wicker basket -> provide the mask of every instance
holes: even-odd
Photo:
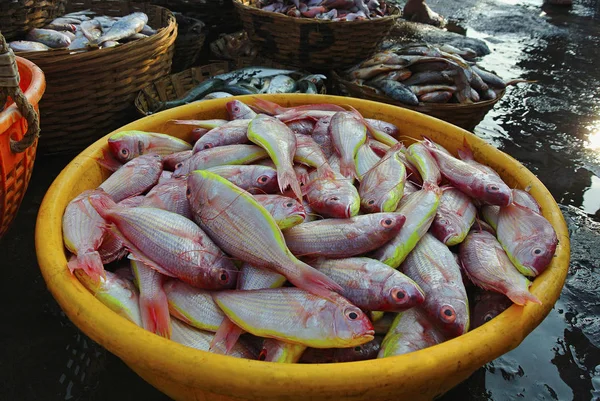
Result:
[[[138,112],[144,116],[152,114],[156,102],[161,102],[175,100],[184,96],[188,91],[202,82],[214,76],[225,73],[229,71],[227,62],[219,62],[198,67],[195,67],[182,72],[166,76],[150,84],[142,89],[138,94],[135,100],[135,106]]]
[[[204,23],[198,19],[192,18],[183,14],[177,13],[176,18],[178,26],[178,31],[175,43],[175,47],[172,65],[172,72],[179,72],[187,69],[194,65],[200,54],[206,39],[206,35],[203,31]]]
[[[148,24],[159,31],[155,35],[111,48],[73,53],[65,49],[37,52],[21,52],[19,56],[29,59],[41,68],[46,75],[47,91],[41,103],[42,116],[41,135],[39,151],[45,154],[74,153],[80,151],[108,132],[133,120],[136,116],[131,107],[137,93],[146,85],[170,72],[177,27],[173,14],[167,9],[153,5],[133,3],[115,0],[73,0],[67,6],[67,12],[89,9],[101,14],[119,16],[142,10],[149,16]]]
[[[16,216],[28,186],[34,166],[39,132],[38,103],[44,92],[45,86],[44,74],[37,66],[30,62],[14,55],[9,49],[0,33],[0,239],[5,234]]]
[[[445,121],[465,129],[471,131],[482,121],[485,116],[504,95],[506,90],[498,91],[496,99],[467,104],[445,103],[447,104],[421,103],[417,106],[408,105],[394,100],[380,93],[375,89],[368,86],[355,84],[342,78],[333,70],[329,76],[332,81],[332,85],[339,94],[390,104],[420,112]]]
[[[298,18],[276,13],[264,11],[252,5],[251,0],[233,0],[234,4],[238,11],[244,27],[250,38],[259,48],[261,53],[287,65],[293,65],[314,70],[325,70],[348,67],[370,56],[385,37],[394,24],[395,20],[401,15],[400,10],[390,5],[392,15],[376,19],[360,21],[340,21],[336,22],[305,18]]]
[[[33,28],[40,28],[64,13],[66,0],[0,0],[0,29],[7,41],[15,39]]]

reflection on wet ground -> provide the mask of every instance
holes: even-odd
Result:
[[[429,0],[431,8],[465,26],[467,35],[486,41],[492,52],[480,62],[506,79],[520,78],[537,82],[509,87],[505,96],[476,129],[475,133],[520,161],[537,175],[560,204],[571,234],[572,257],[570,271],[561,297],[547,318],[519,347],[478,370],[472,377],[441,398],[445,401],[462,400],[600,400],[600,254],[598,250],[600,238],[600,70],[597,65],[600,42],[600,0],[576,0],[572,8],[543,6],[540,0]],[[160,401],[168,399],[132,373],[121,361],[79,333],[62,313],[46,289],[34,259],[33,231],[38,207],[48,186],[67,161],[54,158],[38,158],[31,185],[15,225],[0,243],[0,260],[10,260],[0,284],[3,304],[2,317],[4,332],[0,349],[0,370],[3,374],[2,400],[114,400],[137,399]]]

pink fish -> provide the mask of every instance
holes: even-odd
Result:
[[[155,270],[138,261],[131,260],[131,267],[135,277],[135,281],[139,289],[139,302],[143,326],[147,330],[163,337],[170,338],[171,334],[171,322],[168,305],[167,297],[162,287],[164,276]]]
[[[413,307],[423,303],[425,299],[424,293],[415,282],[403,274],[376,260],[363,257],[340,259],[320,259],[313,263],[318,270],[330,277],[342,286],[344,290],[341,294],[353,304],[364,310],[388,311],[399,312]]]
[[[331,178],[323,171],[318,170],[310,174],[310,180],[305,189],[305,196],[311,208],[317,213],[325,217],[340,218],[349,218],[358,214],[360,207],[360,198],[357,190],[354,186],[351,181],[338,176],[334,179]]]
[[[534,277],[542,273],[548,266],[554,256],[558,242],[557,236],[553,227],[546,218],[528,208],[512,202],[509,206],[500,208],[496,230],[498,240],[517,269],[524,275]]]
[[[190,158],[193,154],[193,150],[185,150],[187,151],[177,152],[163,157],[163,163],[165,170],[174,171],[177,167],[178,164]]]
[[[529,302],[542,304],[528,289],[531,282],[520,273],[511,262],[494,235],[484,231],[471,231],[465,240],[460,246],[460,258],[463,269],[472,282],[483,289],[495,291],[504,294],[516,304],[523,305]]]
[[[124,163],[143,154],[152,153],[158,154],[162,156],[181,151],[188,150],[192,148],[190,144],[182,140],[172,136],[164,134],[150,132],[131,130],[133,131],[123,131],[112,135],[108,140],[109,149],[118,160]]]
[[[347,112],[338,112],[332,117],[330,125],[330,133],[335,150],[340,156],[340,171],[343,176],[347,178],[356,178],[357,174],[354,160],[359,148],[366,140],[367,127],[351,113]]]
[[[221,166],[217,166],[205,169],[219,175],[241,188],[252,194],[272,194],[278,192],[277,171],[273,168],[260,165],[225,165]]]
[[[354,217],[347,219],[328,219],[304,223],[285,230],[284,234],[286,243],[291,252],[296,255],[321,256],[335,258],[341,258],[355,256],[371,251],[380,247],[398,234],[407,218],[403,215],[398,213],[373,213]]]
[[[247,133],[248,127],[250,120],[248,119],[234,120],[223,125],[212,129],[196,141],[193,148],[193,153],[208,149],[229,145],[243,144],[248,142]]]
[[[252,119],[258,114],[252,110],[249,106],[238,100],[233,100],[225,104],[229,115],[232,120]]]
[[[437,162],[442,174],[453,186],[472,198],[481,200],[493,205],[506,206],[512,202],[512,191],[502,180],[497,174],[485,173],[480,169],[462,161],[452,156],[430,140],[426,139],[423,143]]]
[[[316,121],[312,134],[313,139],[320,147],[326,157],[329,158],[334,152],[333,144],[329,132],[329,128],[331,120],[331,116],[326,116]]]
[[[232,256],[255,266],[270,269],[287,277],[289,281],[298,287],[325,297],[329,296],[331,290],[340,291],[341,287],[324,275],[296,258],[286,246],[284,237],[272,216],[250,194],[217,175],[208,171],[198,170],[191,173],[188,178],[188,198],[194,214],[194,219],[223,250]]]
[[[250,141],[262,147],[269,155],[277,167],[277,175],[280,191],[283,192],[288,186],[292,188],[297,199],[302,200],[302,193],[299,182],[293,169],[293,161],[297,146],[295,135],[285,124],[274,118],[263,114],[259,114],[249,123],[247,135]]]
[[[92,206],[89,199],[91,195],[102,194],[107,197],[110,197],[101,190],[89,190],[83,192],[72,200],[67,206],[64,213],[62,222],[63,234],[63,238],[66,248],[77,257],[68,262],[68,267],[72,273],[77,269],[82,269],[93,280],[97,281],[105,277],[104,267],[98,250],[102,244],[106,231],[105,226],[105,222]]]
[[[237,271],[232,262],[195,223],[175,213],[159,209],[142,207],[132,208],[119,207],[105,194],[100,193],[90,196],[90,202],[96,211],[110,224],[110,228],[123,242],[132,255],[131,258],[142,262],[163,274],[172,277],[177,277],[183,281],[198,288],[213,289],[231,288],[235,286]]]
[[[156,184],[162,172],[162,158],[157,154],[147,154],[136,158],[126,163],[103,182],[99,187],[112,197],[115,203],[129,197],[138,195],[146,191]]]

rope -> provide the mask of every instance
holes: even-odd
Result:
[[[4,105],[9,96],[13,99],[23,117],[27,120],[27,131],[24,136],[20,141],[16,141],[10,138],[10,148],[13,153],[21,153],[31,146],[39,136],[39,120],[38,115],[33,107],[28,101],[19,86],[20,79],[16,60],[13,51],[8,46],[4,37],[0,31],[0,105]]]

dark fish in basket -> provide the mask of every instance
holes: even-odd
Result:
[[[269,68],[259,67],[247,67],[235,71],[222,74],[216,76],[213,78],[220,79],[226,81],[230,84],[235,84],[241,81],[245,81],[249,80],[253,78],[262,78],[273,77],[279,75],[287,75],[296,72],[296,70],[290,70]]]
[[[418,105],[419,101],[417,97],[411,90],[411,89],[399,82],[391,80],[381,80],[379,81],[371,81],[376,88],[381,90],[384,94],[393,99],[406,104],[411,105]]]

